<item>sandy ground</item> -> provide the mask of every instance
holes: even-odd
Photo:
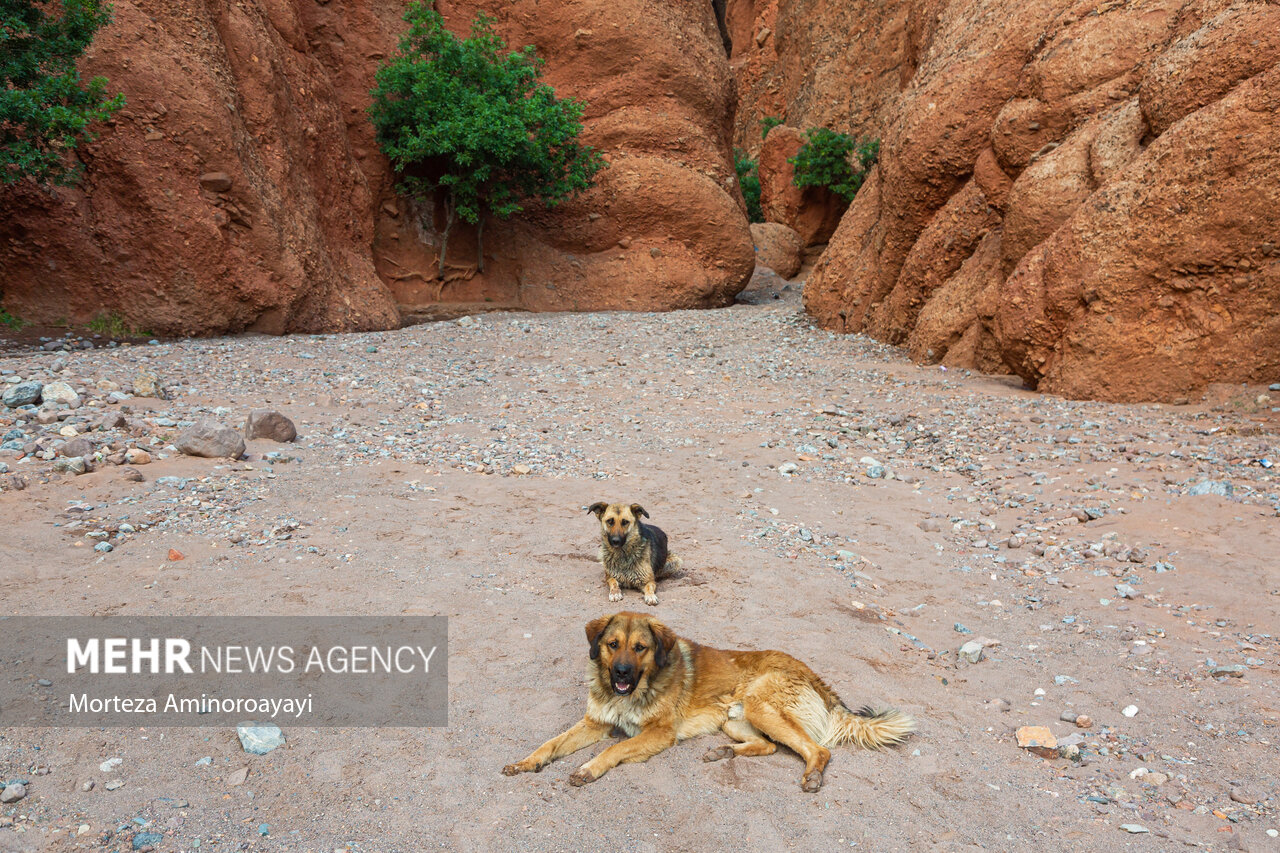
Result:
[[[285,729],[288,744],[262,757],[244,754],[232,728],[0,730],[0,775],[32,782],[26,799],[0,808],[0,850],[132,850],[136,833],[161,832],[160,851],[679,850],[1068,850],[1275,849],[1280,698],[1276,689],[1280,611],[1280,483],[1261,460],[1277,460],[1277,417],[1258,387],[1218,389],[1190,406],[1117,406],[1040,397],[1008,379],[914,365],[889,347],[811,329],[792,290],[719,312],[575,315],[494,314],[372,335],[199,340],[68,353],[26,353],[0,360],[12,376],[67,379],[89,398],[63,422],[85,426],[127,406],[127,425],[88,436],[152,451],[139,483],[108,463],[87,474],[51,473],[52,463],[10,452],[0,482],[0,586],[5,614],[428,613],[450,616],[451,725],[435,729]],[[791,752],[705,764],[699,758],[718,738],[689,742],[577,790],[566,779],[590,750],[537,774],[505,779],[499,770],[581,716],[586,621],[611,610],[595,557],[597,524],[582,509],[594,500],[640,501],[669,535],[686,573],[660,586],[656,614],[682,635],[720,647],[783,648],[814,666],[851,705],[893,703],[918,717],[921,731],[904,747],[879,753],[837,749],[818,795],[800,792],[800,760]],[[207,415],[237,426],[252,406],[275,406],[298,422],[296,445],[253,441],[243,462],[187,458],[165,449],[179,425]],[[1079,763],[1019,750],[1013,732],[1023,724],[1085,734]],[[93,404],[101,378],[128,386],[140,368],[158,373],[171,398]],[[957,647],[979,636],[995,640],[977,664],[957,662]],[[104,555],[84,533],[133,524]],[[1211,677],[1210,665],[1243,664],[1243,677]],[[1089,730],[1059,719],[1067,711],[1092,717]],[[59,425],[30,425],[28,436],[55,435]],[[0,429],[13,428],[14,410],[1,410]],[[268,451],[298,458],[269,465]],[[645,608],[632,591],[623,607]]]

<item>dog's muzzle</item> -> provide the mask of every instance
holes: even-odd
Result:
[[[627,695],[633,692],[636,686],[636,676],[634,668],[629,666],[615,666],[611,671],[613,687],[617,695]]]
[[[607,537],[609,542],[613,547],[620,547],[625,543],[626,539],[625,535],[611,535]]]

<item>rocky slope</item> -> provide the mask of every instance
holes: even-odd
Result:
[[[1034,388],[1072,396],[1121,400],[1174,399],[1214,381],[1256,381],[1280,375],[1280,28],[1280,6],[1273,2],[1185,2],[1178,0],[1097,4],[1061,0],[957,2],[934,1],[909,4],[902,69],[914,71],[892,110],[878,168],[846,214],[806,291],[806,307],[822,325],[907,345],[917,359],[1015,372]]]
[[[734,129],[735,144],[755,154],[762,146],[760,120],[770,115],[802,130],[819,125],[857,134],[878,135],[903,79],[903,39],[910,3],[881,0],[728,0],[725,13],[732,42],[732,63],[739,90],[740,102]]]
[[[431,220],[399,200],[363,112],[377,65],[394,52],[402,3],[338,4],[260,0],[230,5],[122,0],[85,61],[86,73],[106,75],[129,104],[82,155],[89,168],[82,188],[48,194],[29,188],[5,191],[0,236],[0,289],[6,309],[28,320],[83,322],[100,313],[115,313],[131,326],[157,333],[193,334],[246,329],[269,331],[387,328],[400,322],[400,314],[442,301],[487,302],[537,309],[664,308],[724,305],[744,286],[753,266],[752,247],[729,157],[734,90],[711,5],[653,7],[635,2],[589,2],[549,12],[532,1],[439,3],[450,27],[461,33],[479,8],[498,16],[498,30],[514,45],[535,44],[547,60],[546,77],[561,93],[588,101],[586,138],[612,161],[593,191],[565,208],[486,229],[486,273],[475,274],[472,235],[456,234],[443,282],[435,273],[435,237]]]

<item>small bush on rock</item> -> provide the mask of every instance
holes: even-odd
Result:
[[[760,223],[764,221],[761,205],[761,186],[758,171],[758,164],[756,160],[750,158],[745,151],[735,148],[735,169],[742,194],[746,203],[748,219],[752,223]]]
[[[795,156],[786,161],[794,167],[794,183],[798,188],[822,187],[851,202],[865,179],[866,174],[877,158],[880,144],[878,140],[856,140],[851,136],[825,128],[812,128],[807,132],[808,139]]]

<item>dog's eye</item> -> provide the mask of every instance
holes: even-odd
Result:
[[[634,651],[638,654],[643,653],[646,649],[645,645],[639,644],[634,645]]]
[[[630,522],[625,520],[624,520],[619,524],[624,528],[628,526]]]
[[[618,640],[614,640],[608,644],[610,649],[616,650],[619,646]]]

